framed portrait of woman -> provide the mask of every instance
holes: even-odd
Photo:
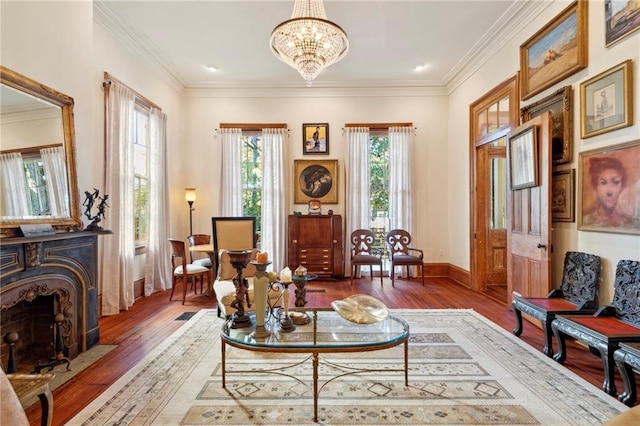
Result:
[[[303,126],[303,155],[329,155],[329,123],[305,123]]]
[[[633,234],[640,234],[640,166],[640,140],[635,141],[580,153],[579,165],[579,173],[578,230],[587,231]]]

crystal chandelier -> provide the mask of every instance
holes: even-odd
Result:
[[[297,70],[306,81],[309,87],[323,69],[340,60],[345,56],[348,50],[348,41],[347,36],[343,29],[327,19],[322,0],[295,0],[293,12],[290,19],[281,23],[273,30],[270,40],[270,44],[272,51],[277,57]]]

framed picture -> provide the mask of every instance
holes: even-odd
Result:
[[[580,153],[579,166],[579,197],[578,230],[595,231],[615,233],[640,234],[640,166],[640,139],[632,142]]]
[[[613,44],[623,38],[640,29],[640,4],[636,1],[605,0],[605,26],[606,30],[605,39],[605,44],[607,47]]]
[[[559,222],[575,222],[575,168],[569,170],[554,172],[552,176],[552,220]]]
[[[587,45],[587,23],[588,1],[575,1],[519,47],[520,49],[521,99],[527,99],[582,69],[586,68],[588,64]]]
[[[549,96],[539,101],[521,108],[521,124],[547,111],[551,111],[553,123],[552,144],[552,162],[554,165],[567,163],[571,162],[573,146],[573,115],[572,86],[565,86]]]
[[[302,124],[303,140],[303,154],[305,155],[322,154],[329,155],[329,127],[328,123],[316,123],[314,124]]]
[[[315,198],[324,204],[338,204],[338,160],[294,160],[294,202],[297,204],[305,204]]]
[[[509,164],[512,190],[518,190],[538,185],[538,156],[536,130],[536,126],[532,126],[511,137],[508,141]]]
[[[581,137],[586,138],[633,125],[632,61],[628,60],[580,84]]]

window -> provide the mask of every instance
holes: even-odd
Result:
[[[251,216],[256,218],[256,231],[259,235],[261,228],[261,206],[262,184],[262,135],[254,132],[243,132],[242,141],[242,204],[244,216]]]
[[[32,215],[47,215],[51,213],[50,211],[49,198],[47,194],[46,177],[44,171],[44,167],[42,159],[38,156],[24,156],[23,167],[24,167],[26,183],[28,189],[30,209]]]
[[[385,245],[384,238],[388,230],[389,224],[388,216],[389,206],[389,137],[386,135],[379,135],[371,136],[369,146],[370,168],[370,188],[371,218],[370,227],[376,238],[375,247],[384,250]]]
[[[134,179],[134,231],[136,246],[146,245],[148,239],[149,227],[149,111],[139,104],[136,104],[133,123],[134,129],[133,135]]]

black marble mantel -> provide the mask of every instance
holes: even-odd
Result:
[[[22,301],[30,301],[39,296],[56,295],[61,311],[64,315],[63,328],[63,337],[71,358],[99,343],[100,337],[98,318],[98,235],[111,233],[108,231],[83,231],[34,237],[0,238],[0,310],[8,309]]]

